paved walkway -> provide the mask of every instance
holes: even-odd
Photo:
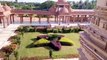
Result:
[[[8,28],[1,29],[0,34],[0,49],[3,47],[8,45],[12,43],[9,41],[8,40],[10,37],[16,35],[14,32],[17,28],[19,26],[21,25],[19,25],[13,24],[15,25],[12,24],[7,27]]]
[[[79,58],[68,58],[64,59],[66,58],[63,58],[59,59],[44,59],[47,60],[79,60]]]

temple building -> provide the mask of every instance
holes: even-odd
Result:
[[[82,45],[80,49],[78,49],[80,53],[80,60],[107,60],[107,40],[106,42],[107,38],[107,16],[106,18],[107,11],[106,13],[107,9],[107,0],[97,0],[97,6],[95,10],[95,14],[92,18],[91,20],[92,24],[84,29],[85,31],[84,32],[80,32],[81,36],[80,41],[81,45]]]
[[[81,22],[79,23],[86,22],[90,22],[90,18],[94,15],[94,10],[90,10],[78,9],[72,9],[70,4],[65,0],[58,0],[50,9],[46,11],[42,10],[29,10],[17,9],[13,9],[11,8],[7,5],[1,5],[0,3],[0,21],[3,25],[4,29],[6,26],[6,25],[13,24],[16,20],[15,16],[18,16],[20,23],[22,23],[27,19],[24,19],[24,16],[25,14],[28,15],[29,19],[29,22],[32,23],[33,19],[33,17],[31,16],[36,15],[38,16],[38,20],[37,20],[40,24],[42,21],[42,17],[40,17],[44,15],[48,17],[47,18],[46,22],[48,23],[52,22],[51,21],[50,17],[52,16],[55,23],[59,23],[57,24],[64,23],[68,23],[68,24],[76,22]]]

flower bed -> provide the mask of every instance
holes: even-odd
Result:
[[[55,50],[57,50],[57,51],[61,49],[61,45],[70,46],[71,46],[75,43],[71,42],[73,41],[67,38],[62,35],[52,34],[47,35],[45,34],[46,35],[41,35],[37,36],[35,43],[34,41],[34,46],[48,46]]]
[[[39,41],[34,42],[34,46],[46,46],[51,42],[46,39],[42,39],[44,38],[37,40]]]

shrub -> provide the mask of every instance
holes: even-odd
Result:
[[[28,32],[35,32],[35,28],[33,27],[28,27]]]
[[[0,58],[6,57],[5,56],[5,52],[1,51],[0,52]]]
[[[58,33],[58,29],[56,28],[54,28],[53,31],[53,33]]]
[[[16,35],[17,36],[13,36],[11,37],[13,45],[14,44],[19,44],[20,46],[21,40],[20,42],[20,37]]]
[[[64,37],[60,39],[60,42],[62,45],[71,46],[75,43],[73,41],[65,37]]]
[[[9,46],[3,47],[1,50],[7,54],[11,54],[14,50],[12,49],[11,45]]]
[[[59,51],[61,48],[61,43],[58,41],[54,41],[56,40],[52,41],[51,41],[49,45],[50,47],[57,51]]]
[[[64,33],[69,33],[70,32],[70,28],[64,27],[62,29],[63,34]]]
[[[50,37],[48,38],[50,41],[55,39],[59,37],[59,35],[55,34],[49,34],[48,36]]]
[[[58,27],[58,32],[60,33],[64,32],[62,30],[62,27],[60,27],[59,29]]]
[[[77,33],[81,31],[83,31],[79,28],[73,28],[72,31],[73,32]]]
[[[46,46],[51,42],[45,39],[41,39],[35,42],[34,43],[35,46]]]
[[[47,33],[53,32],[51,31],[54,29],[50,28],[47,28]]]

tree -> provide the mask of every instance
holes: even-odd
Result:
[[[16,4],[18,1],[19,0],[15,0]]]
[[[52,5],[54,5],[55,2],[53,1],[45,1],[47,2],[43,2],[40,6],[40,9],[44,10],[48,10]]]

